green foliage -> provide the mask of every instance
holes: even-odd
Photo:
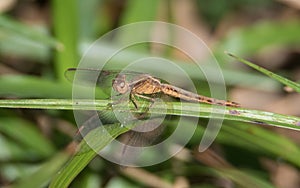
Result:
[[[64,1],[54,0],[51,5],[53,28],[34,28],[7,16],[0,16],[0,54],[36,61],[41,67],[40,75],[13,74],[0,76],[0,98],[11,98],[0,100],[1,113],[0,118],[0,170],[1,176],[14,183],[10,187],[40,187],[50,184],[50,187],[84,187],[88,186],[100,187],[105,173],[106,164],[102,163],[94,166],[88,166],[95,161],[96,152],[84,141],[77,143],[69,142],[69,136],[56,130],[50,135],[42,134],[40,128],[35,125],[35,119],[28,118],[17,110],[11,109],[38,109],[48,116],[65,121],[70,119],[70,114],[63,110],[89,110],[93,108],[88,101],[82,101],[77,105],[70,99],[72,95],[71,84],[64,83],[63,73],[67,68],[76,67],[86,41],[93,41],[102,30],[111,30],[115,23],[109,20],[104,20],[107,16],[101,11],[105,10],[104,1],[100,3],[93,0],[76,3],[70,0]],[[226,147],[230,147],[239,153],[246,151],[248,155],[246,160],[254,159],[258,160],[262,155],[271,159],[279,158],[299,169],[300,165],[298,158],[300,150],[299,146],[290,139],[262,127],[272,126],[299,131],[300,127],[300,121],[299,117],[249,109],[239,108],[225,108],[224,124],[216,139],[216,143],[225,146],[223,150],[226,155],[228,151]],[[238,28],[227,35],[216,45],[214,52],[221,64],[226,83],[230,86],[241,85],[245,87],[252,86],[256,87],[258,82],[262,82],[276,90],[282,83],[299,93],[300,89],[299,84],[256,65],[239,57],[232,55],[235,59],[265,74],[271,78],[254,72],[250,73],[242,70],[232,70],[228,64],[228,59],[223,53],[226,49],[242,57],[249,56],[271,46],[290,47],[297,47],[299,43],[299,22],[291,19],[284,22],[274,21],[266,21]],[[242,187],[273,187],[268,178],[267,172],[246,163],[238,164],[245,168],[222,168],[206,167],[192,161],[179,161],[175,159],[171,159],[157,167],[153,167],[161,177],[171,182],[174,177],[173,166],[181,163],[184,168],[181,175],[188,178],[197,175],[219,177],[228,179]],[[197,111],[198,104],[188,103],[168,102],[166,115],[179,116],[199,117],[200,121],[194,136],[186,148],[190,151],[198,145],[206,128],[200,125],[210,117],[211,106],[203,104]],[[128,7],[124,7],[119,25],[130,23],[134,21],[155,20],[159,9],[160,1],[148,1],[128,0]],[[204,7],[204,1],[199,1],[200,7],[213,27],[228,13],[243,3],[255,5],[269,6],[270,1],[221,1],[206,1]],[[116,122],[109,122],[105,127],[111,136],[100,134],[102,127],[96,129],[88,133],[85,138],[94,144],[98,152],[107,145],[115,138],[129,130]],[[126,52],[114,59],[120,67],[136,58],[149,56],[144,46],[141,50]],[[187,63],[174,61],[187,72],[196,83],[201,83],[206,80],[204,75],[200,75]],[[110,106],[111,100],[95,100],[96,109],[102,112],[111,112]],[[132,182],[120,176],[110,181],[110,186],[124,184],[131,186]],[[114,46],[107,45],[99,47],[101,51],[114,50]],[[116,36],[121,40],[130,40],[129,33]],[[159,105],[154,107],[152,113],[159,116],[161,112]],[[73,150],[69,148],[62,150],[60,145],[74,144]],[[226,156],[229,161],[237,161],[236,156]],[[91,26],[97,19],[102,20],[98,25]],[[166,123],[172,128],[174,122],[171,120]],[[131,109],[135,112],[140,112],[131,105]],[[145,35],[149,33],[145,32],[134,35]],[[210,69],[211,74],[215,74],[214,69]],[[96,5],[102,7],[97,10]],[[202,93],[209,92],[203,89]],[[71,182],[78,183],[72,186]],[[132,122],[131,127],[136,126]],[[217,115],[224,113],[220,111]]]
[[[232,54],[229,53],[227,54],[239,61],[261,72],[274,79],[291,88],[297,92],[300,93],[300,84],[297,83],[289,80],[268,70],[254,64],[250,62],[236,56]]]

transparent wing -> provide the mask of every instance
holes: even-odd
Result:
[[[65,71],[65,76],[67,80],[73,83],[76,82],[75,84],[78,84],[86,86],[95,86],[95,82],[98,87],[112,87],[113,80],[115,79],[118,74],[125,74],[126,76],[126,80],[129,82],[133,79],[142,75],[145,75],[145,73],[141,73],[132,71],[121,71],[123,72],[116,70],[106,70],[90,69],[86,69],[70,68]],[[75,81],[75,77],[76,75],[76,79]]]
[[[143,75],[145,75],[145,73],[141,73],[132,71],[128,71],[108,70],[103,70],[84,68],[70,68],[65,71],[65,75],[66,79],[74,84],[89,87],[97,87],[103,92],[107,95],[109,96],[111,95],[113,80],[119,75],[117,74],[122,74],[126,75],[126,81],[130,83],[130,82]]]
[[[98,70],[96,69],[84,69],[70,68],[65,71],[65,76],[67,80],[73,83],[78,84],[85,86],[98,86],[102,88],[109,87],[113,86],[112,85],[113,80],[119,72],[119,71]]]

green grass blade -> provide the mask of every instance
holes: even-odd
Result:
[[[63,187],[68,187],[73,180],[88,164],[97,154],[94,150],[90,149],[90,147],[87,142],[93,145],[93,147],[96,151],[100,151],[102,149],[107,145],[114,139],[121,134],[129,130],[126,126],[121,127],[119,122],[114,124],[111,124],[99,127],[91,131],[79,145],[78,144],[79,149],[78,154],[74,155],[70,161],[63,167],[51,181],[50,188]],[[109,134],[102,134],[105,130]],[[133,124],[128,126],[134,126]]]
[[[43,109],[50,109],[73,110],[93,110],[106,111],[111,110],[109,104],[113,101],[109,100],[94,100],[96,101],[86,100],[76,101],[75,104],[72,100],[66,99],[20,99],[18,100],[0,100],[0,107],[5,108],[20,108]],[[284,128],[296,130],[300,130],[300,118],[298,117],[278,114],[270,112],[255,110],[246,109],[240,108],[227,107],[224,111],[221,109],[216,109],[214,112],[216,118],[223,114],[224,114],[224,120],[228,120],[270,125]],[[167,102],[166,103],[166,109],[161,108],[162,104],[157,103],[152,109],[154,114],[160,114],[162,110],[167,110],[166,115],[186,116],[206,118],[211,118],[212,109],[212,105],[203,104],[199,104],[195,103]],[[129,104],[131,105],[132,112],[140,112],[140,110],[135,110],[133,104]],[[120,106],[117,110],[123,111],[128,109],[125,107]]]
[[[49,187],[51,188],[62,187],[60,188],[66,187],[70,186],[69,185],[74,179],[87,165],[96,155],[96,153],[92,150],[91,151],[84,153],[84,155],[77,156],[79,155],[77,155],[73,156],[63,168],[59,170],[57,174],[52,179]]]
[[[68,99],[21,99],[17,100],[0,100],[0,107],[5,108],[16,108],[37,109],[47,109],[68,110],[92,110],[94,109],[93,104],[97,104],[97,110],[105,110],[107,109],[107,105],[112,101],[108,100],[99,100],[98,99],[96,103],[92,103],[94,102],[90,100],[83,100],[79,102],[77,102],[76,106],[75,104],[72,100]]]
[[[77,1],[69,0],[62,1],[58,0],[54,0],[52,3],[54,31],[55,37],[64,45],[64,49],[56,53],[55,60],[55,66],[58,80],[62,82],[66,81],[64,75],[65,70],[71,67],[76,67],[79,61],[78,50],[78,30],[79,20],[78,5]]]
[[[297,83],[287,79],[268,70],[252,63],[248,61],[234,55],[230,53],[226,52],[228,55],[245,64],[255,69],[278,81],[287,86],[288,86],[293,89],[299,93],[300,93],[300,84]]]

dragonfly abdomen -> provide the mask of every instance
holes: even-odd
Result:
[[[174,86],[167,84],[161,84],[161,91],[165,94],[173,97],[192,102],[199,102],[211,104],[226,106],[238,107],[241,105],[239,104],[234,102],[216,99],[200,95],[190,92]]]

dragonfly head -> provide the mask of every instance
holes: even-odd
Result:
[[[130,87],[129,89],[129,84],[126,82],[125,75],[121,75],[121,74],[117,76],[113,81],[113,82],[112,86],[115,91],[119,93],[123,94],[129,91]]]

